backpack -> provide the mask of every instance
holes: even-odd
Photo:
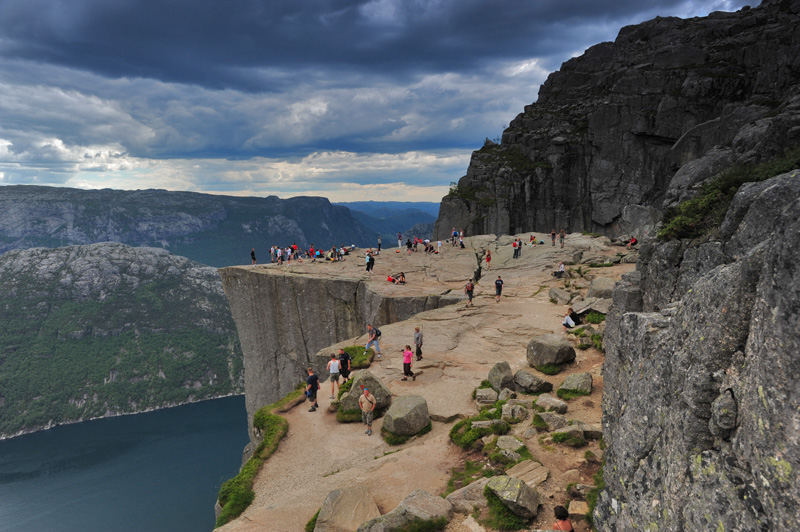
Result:
[[[380,329],[376,328],[374,329],[376,338],[380,338],[382,333],[381,333]]]

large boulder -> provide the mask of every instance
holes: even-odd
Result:
[[[427,426],[430,422],[427,402],[424,397],[417,395],[405,395],[396,398],[384,415],[384,423],[383,428],[394,434],[403,435],[411,435],[415,434]]]
[[[469,514],[473,513],[475,507],[480,509],[485,508],[487,504],[483,491],[490,478],[482,478],[462,488],[455,491],[447,496],[446,500],[452,504],[453,509],[456,513]]]
[[[592,390],[592,384],[593,380],[590,373],[575,373],[577,374],[568,375],[558,390],[573,391],[586,395],[590,394]]]
[[[608,299],[612,298],[614,287],[616,283],[614,279],[603,277],[597,277],[591,282],[587,296],[591,298]]]
[[[392,404],[392,396],[391,392],[384,383],[368,370],[360,370],[355,375],[351,390],[346,394],[342,396],[340,405],[343,410],[359,410],[358,399],[363,392],[363,388],[368,388],[370,392],[376,399],[376,412],[383,412]]]
[[[549,294],[550,299],[562,305],[568,303],[571,298],[570,293],[563,289],[555,287],[550,289]]]
[[[369,490],[364,486],[354,486],[331,491],[326,498],[318,515],[314,532],[351,532],[364,522],[380,516],[380,512]]]
[[[447,521],[452,517],[453,509],[451,503],[440,497],[434,496],[422,490],[416,490],[405,498],[397,507],[385,515],[369,520],[358,527],[357,532],[390,532],[400,530],[416,520],[430,520],[444,517]]]
[[[499,393],[505,388],[513,388],[513,376],[511,371],[510,364],[506,361],[495,363],[488,375],[488,380],[491,384],[493,389]]]
[[[536,488],[548,478],[550,471],[538,462],[531,460],[524,460],[506,471],[506,475],[519,479],[523,481],[532,488]]]
[[[503,504],[511,510],[514,514],[524,518],[532,518],[536,516],[538,510],[539,500],[539,493],[534,489],[528,486],[523,480],[505,475],[492,477],[486,485],[489,490],[500,499]]]
[[[537,394],[545,392],[550,392],[553,388],[552,384],[540,378],[527,370],[521,369],[514,376],[514,384],[517,390],[524,393],[533,394]]]
[[[527,347],[527,357],[528,363],[531,367],[549,365],[560,365],[568,363],[574,360],[576,355],[574,349],[570,343],[562,336],[558,334],[548,334],[535,337],[529,343]]]

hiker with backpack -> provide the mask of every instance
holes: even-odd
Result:
[[[371,324],[368,324],[367,327],[368,332],[367,335],[367,343],[365,349],[369,350],[374,343],[377,358],[381,358],[380,346],[379,343],[381,335],[381,331],[377,328],[373,328]]]
[[[308,374],[307,381],[306,394],[310,402],[312,402],[312,405],[308,412],[315,412],[318,407],[317,398],[317,392],[320,388],[319,380],[318,376],[314,374],[314,371],[312,367],[308,367],[307,370]]]
[[[474,290],[475,286],[472,279],[470,279],[465,286],[465,293],[468,298],[468,302],[466,307],[474,306],[473,301]]]

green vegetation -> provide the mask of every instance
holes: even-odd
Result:
[[[59,283],[60,273],[52,279],[39,278],[25,271],[11,274],[7,268],[0,278],[0,388],[4,400],[0,410],[0,435],[13,434],[21,430],[41,428],[53,422],[60,423],[156,408],[242,392],[243,363],[235,327],[223,294],[203,292],[183,275],[173,275],[165,278],[141,277],[136,287],[122,283],[100,300],[77,300]],[[8,252],[3,258],[11,260],[16,252]]]
[[[593,345],[597,350],[601,352],[605,352],[604,347],[603,340],[603,336],[598,334],[593,334],[591,338]]]
[[[590,262],[589,267],[598,268],[602,268],[609,267],[613,266],[613,263],[609,262],[605,262],[603,263],[591,263]]]
[[[545,365],[538,365],[533,367],[543,373],[547,375],[554,375],[558,374],[562,370],[562,366],[553,364],[549,364]]]
[[[480,389],[492,388],[492,387],[491,383],[487,380],[483,380],[480,384],[472,393],[472,399],[476,399],[477,395],[477,390]]]
[[[487,501],[489,515],[485,523],[489,527],[502,531],[511,531],[523,529],[527,526],[527,521],[511,512],[495,494],[487,487],[483,490]]]
[[[251,457],[245,464],[237,475],[223,484],[218,495],[218,499],[222,510],[216,521],[216,527],[222,526],[238,516],[252,503],[255,495],[252,488],[254,478],[261,466],[277,449],[280,441],[288,431],[288,423],[285,418],[272,412],[284,409],[291,402],[296,401],[303,396],[305,385],[301,383],[297,388],[275,403],[262,407],[254,414],[253,425],[261,434],[263,438]]]
[[[354,380],[351,375],[351,378],[350,378],[340,386],[337,397],[337,401],[341,401],[341,397],[346,393],[350,391],[352,387],[353,381]]]
[[[364,346],[357,345],[359,346],[348,346],[344,348],[345,352],[349,354],[351,358],[351,369],[353,370],[369,368],[374,356],[374,352],[371,348],[368,352]]]
[[[549,426],[547,424],[539,414],[534,414],[532,421],[532,426],[539,431],[544,431],[548,430]]]
[[[570,400],[578,397],[587,396],[591,394],[580,390],[576,390],[558,389],[557,392],[557,396],[563,400]]]
[[[712,233],[719,227],[735,194],[744,183],[761,181],[800,168],[800,146],[796,146],[774,159],[756,166],[735,166],[721,173],[709,182],[703,185],[697,197],[683,202],[675,208],[669,209],[665,214],[662,227],[658,232],[658,238],[662,240],[703,237]]]
[[[494,434],[501,435],[505,434],[510,430],[510,426],[506,423],[493,424],[488,427],[472,427],[473,421],[482,421],[487,420],[500,419],[502,412],[502,406],[506,401],[498,401],[493,406],[481,409],[480,415],[460,421],[454,425],[449,434],[451,441],[463,449],[468,449],[473,448],[476,441],[490,434]]]
[[[305,526],[305,532],[313,532],[316,525],[316,522],[319,515],[321,509],[315,513],[313,517],[309,520]]]
[[[448,481],[444,496],[446,496],[458,489],[471,483],[479,478],[483,475],[483,467],[481,463],[468,460],[466,460],[463,469],[451,468],[451,475]]]
[[[432,430],[432,422],[430,422],[418,432],[412,435],[399,435],[391,432],[382,427],[381,434],[384,440],[390,445],[400,445],[405,443],[414,436],[420,436],[426,434]]]
[[[594,484],[594,488],[589,491],[586,496],[586,501],[589,509],[585,517],[586,521],[594,528],[593,521],[593,513],[597,503],[598,497],[605,487],[603,475],[605,464],[605,459],[604,457],[601,466],[597,473],[594,474],[593,478]]]
[[[336,416],[336,420],[340,423],[354,423],[362,421],[362,413],[360,409],[348,410],[343,410],[341,406],[337,409]]]
[[[426,519],[416,518],[404,526],[395,530],[398,532],[434,532],[444,530],[448,523],[447,519],[444,517],[437,517],[439,518]]]
[[[582,436],[573,435],[568,433],[559,433],[557,432],[552,435],[553,442],[558,443],[562,443],[568,446],[577,448],[585,446],[587,443],[584,437]]]
[[[605,314],[592,310],[587,315],[585,319],[589,323],[594,324],[598,324],[603,322],[606,318],[606,314]]]

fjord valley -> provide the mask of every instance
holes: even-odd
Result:
[[[243,392],[241,349],[216,270],[156,248],[133,247],[118,243],[99,243],[90,245],[7,251],[0,258],[0,435],[7,436],[64,423],[142,411]]]

